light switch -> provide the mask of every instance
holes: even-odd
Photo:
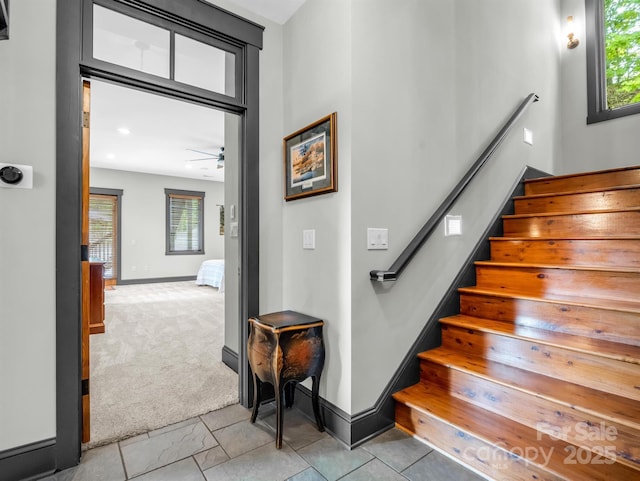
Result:
[[[235,238],[239,237],[238,236],[238,223],[236,222],[232,222],[230,225],[230,237]]]
[[[523,132],[523,141],[529,145],[533,145],[533,132],[529,129],[524,127]]]
[[[303,230],[303,249],[315,249],[315,230],[313,229],[309,229],[307,230]]]
[[[367,228],[367,246],[369,250],[384,250],[388,249],[388,229],[384,228]]]

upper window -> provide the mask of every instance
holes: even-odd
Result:
[[[587,122],[592,123],[633,114],[640,113],[640,0],[585,0],[586,10],[587,45],[588,115]]]
[[[143,19],[134,17],[117,10],[94,4],[92,10],[92,30],[91,53],[86,52],[87,60],[91,59],[109,63],[194,87],[238,99],[239,61],[240,49],[198,33],[190,31],[159,18],[147,15]],[[125,6],[111,6],[129,11]]]
[[[166,254],[204,254],[204,192],[199,192],[165,189],[166,199]]]

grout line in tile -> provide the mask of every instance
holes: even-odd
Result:
[[[335,481],[338,481],[344,478],[354,472],[370,463],[376,459],[378,459],[378,458],[374,456],[374,457],[363,464],[357,467],[346,473],[342,476]]]
[[[125,480],[128,480],[129,478],[127,470],[122,451],[122,446],[121,448],[120,442],[117,442],[118,451],[120,459],[121,464],[123,468],[123,471],[125,475]]]

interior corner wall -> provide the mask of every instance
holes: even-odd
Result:
[[[91,168],[90,187],[122,189],[123,193],[121,200],[121,280],[129,281],[195,276],[203,260],[224,258],[224,236],[219,235],[219,205],[224,204],[224,183],[216,182],[98,168]],[[166,205],[165,188],[205,192],[204,202],[205,254],[199,255],[166,255]]]
[[[326,361],[320,385],[320,396],[347,413],[351,412],[351,264],[350,260],[351,230],[351,83],[351,0],[308,0],[285,25],[283,33],[284,57],[284,135],[292,133],[333,112],[337,112],[338,192],[285,202],[281,200],[283,212],[283,307],[320,318],[325,321],[324,334],[326,350]],[[302,234],[305,229],[315,229],[316,248],[312,250],[302,249]]]
[[[557,170],[558,174],[590,171],[629,166],[639,165],[638,154],[640,150],[640,114],[620,118],[587,125],[586,43],[587,39],[585,28],[585,0],[562,0],[562,19],[570,15],[574,16],[574,24],[580,44],[577,48],[570,50],[563,46],[562,51],[562,88],[561,103],[563,134],[563,153]]]
[[[45,0],[18,0],[10,3],[10,38],[0,42],[0,162],[33,166],[33,189],[14,189],[0,188],[0,205],[2,209],[0,232],[0,451],[56,437],[55,332],[55,56],[56,2]]]

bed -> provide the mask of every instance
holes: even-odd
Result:
[[[220,293],[224,292],[224,259],[214,259],[203,261],[198,272],[196,282],[197,285],[207,285],[218,288]]]

